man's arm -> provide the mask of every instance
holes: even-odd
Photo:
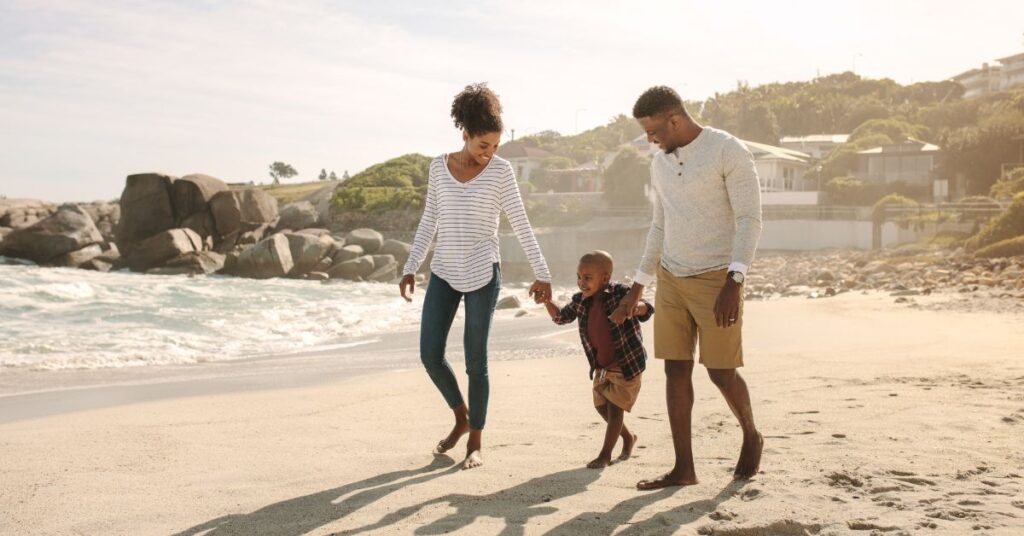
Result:
[[[740,140],[733,138],[726,141],[723,151],[723,175],[730,205],[734,214],[735,230],[729,270],[741,272],[745,275],[754,258],[756,248],[762,229],[762,215],[760,195],[759,179],[755,168],[753,156]]]

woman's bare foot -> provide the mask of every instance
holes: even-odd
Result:
[[[741,452],[734,474],[734,479],[744,480],[752,478],[759,471],[764,442],[763,436],[758,432],[755,437],[750,440],[745,440],[742,447]]]
[[[463,469],[471,469],[483,465],[483,461],[481,453],[479,450],[474,450],[468,454],[463,464]]]
[[[587,468],[596,469],[603,468],[611,465],[612,463],[610,457],[610,455],[606,456],[602,454],[587,464]]]
[[[650,480],[642,480],[637,483],[637,490],[653,490],[667,487],[696,485],[699,482],[695,476],[685,477],[674,474],[670,472],[656,479]]]
[[[629,436],[623,436],[623,447],[621,452],[618,458],[619,461],[623,461],[628,460],[631,456],[632,451],[636,443],[638,438],[637,434],[632,434]]]
[[[467,455],[463,464],[463,469],[471,469],[483,465],[483,460],[481,452],[482,446],[482,430],[469,429],[469,437],[467,443]]]
[[[437,454],[443,454],[455,447],[462,436],[466,434],[469,430],[468,422],[456,422],[456,423],[449,435],[438,443],[434,451]]]

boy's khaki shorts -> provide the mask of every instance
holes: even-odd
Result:
[[[597,368],[595,372],[593,386],[594,407],[603,407],[607,401],[626,411],[630,412],[637,399],[641,384],[642,373],[635,376],[629,380],[626,380],[620,370]]]
[[[667,360],[694,360],[695,352],[699,344],[700,355],[699,362],[709,369],[734,369],[743,366],[741,330],[742,326],[743,306],[742,297],[736,323],[730,327],[717,327],[714,316],[714,306],[719,293],[725,283],[727,270],[723,269],[687,277],[678,277],[659,266],[655,298],[654,333],[655,357]]]

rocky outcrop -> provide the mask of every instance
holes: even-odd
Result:
[[[0,244],[0,254],[30,260],[39,264],[58,264],[62,261],[61,257],[90,245],[102,242],[103,238],[87,212],[76,204],[66,204],[59,207],[56,213],[32,225],[9,232]]]
[[[411,245],[407,243],[392,239],[386,239],[379,250],[380,254],[392,255],[394,257],[400,268],[405,265],[411,252]]]
[[[308,234],[290,233],[282,233],[288,241],[294,266],[287,274],[293,277],[303,275],[316,269],[332,247],[334,241],[328,236],[317,236]]]
[[[360,229],[356,229],[348,233],[345,237],[345,245],[357,245],[363,248],[365,254],[374,254],[378,252],[382,246],[384,241],[383,236],[378,232],[371,229],[364,228]]]
[[[332,279],[365,280],[367,276],[374,272],[374,263],[372,257],[364,255],[355,259],[339,262],[331,267],[328,273]]]
[[[219,238],[209,203],[215,194],[229,190],[227,184],[216,178],[201,174],[190,174],[173,181],[171,188],[171,198],[174,209],[177,226],[191,229],[203,238],[212,237]]]
[[[174,228],[176,223],[175,215],[171,199],[171,187],[176,177],[157,173],[131,174],[126,179],[126,184],[120,199],[120,218],[115,232],[118,245],[122,252],[128,253],[135,244],[164,231]]]
[[[233,263],[229,262],[226,266],[234,275],[251,278],[262,279],[285,276],[293,269],[294,264],[288,239],[284,234],[276,234],[262,240],[254,246],[241,252]]]
[[[179,228],[160,232],[134,245],[126,256],[127,265],[134,271],[146,271],[163,265],[170,260],[188,253],[203,251],[203,240],[195,231],[185,228]]]
[[[225,255],[211,251],[195,251],[182,254],[168,261],[162,266],[147,270],[146,274],[175,275],[198,275],[214,273],[222,269],[225,263]]]
[[[209,205],[220,240],[231,242],[238,240],[244,233],[260,230],[260,235],[257,240],[262,239],[263,231],[274,225],[278,219],[278,211],[277,200],[264,191],[254,188],[219,192],[211,198]]]
[[[297,231],[311,227],[317,224],[319,216],[315,207],[307,200],[288,204],[281,208],[277,225],[277,229],[282,230],[286,230]]]
[[[57,207],[53,204],[33,199],[0,199],[0,227],[5,227],[15,229],[25,228],[51,216],[55,212]]]

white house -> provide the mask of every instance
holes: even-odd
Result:
[[[1024,86],[1024,53],[1017,54],[997,59],[998,65],[990,65],[984,62],[981,68],[968,70],[953,77],[951,79],[961,84],[965,90],[964,97],[969,98],[1012,89],[1018,87]]]
[[[508,143],[500,145],[497,151],[497,155],[507,160],[511,163],[516,174],[517,180],[521,182],[530,182],[532,172],[540,168],[544,160],[555,155],[543,149],[528,146],[521,142],[513,141]]]
[[[796,136],[790,136],[782,137],[779,145],[783,148],[798,151],[806,154],[815,160],[821,160],[830,153],[833,149],[846,142],[849,137],[849,134],[816,134],[818,135]]]
[[[998,59],[1001,64],[1000,75],[1000,89],[1006,91],[1024,85],[1024,53],[1022,53]]]

